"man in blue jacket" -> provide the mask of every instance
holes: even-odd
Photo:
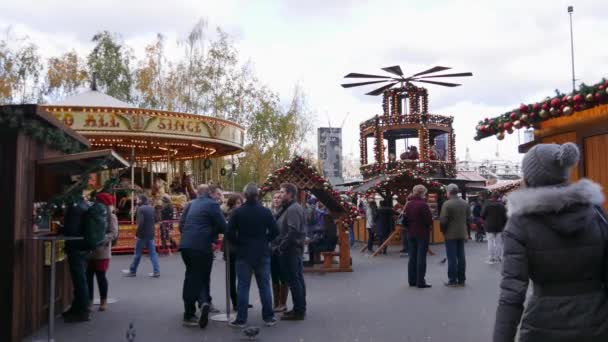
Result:
[[[180,222],[181,239],[180,248],[182,258],[186,267],[186,273],[183,288],[184,313],[183,322],[184,326],[199,326],[203,328],[207,327],[210,304],[210,298],[203,298],[200,319],[196,318],[196,302],[201,294],[208,296],[208,291],[202,291],[204,286],[208,286],[213,262],[213,250],[212,245],[216,240],[218,235],[226,230],[226,222],[217,200],[221,195],[221,190],[215,185],[203,185],[198,188],[198,197],[189,204],[182,215]]]
[[[249,294],[252,274],[254,274],[258,285],[260,298],[262,303],[262,316],[266,326],[272,326],[276,324],[277,320],[274,315],[272,305],[272,299],[270,285],[270,258],[271,254],[270,243],[278,234],[278,228],[275,220],[270,210],[262,206],[258,201],[259,195],[258,186],[254,183],[249,183],[244,190],[244,194],[246,201],[243,205],[234,211],[230,218],[226,235],[228,239],[236,248],[236,271],[238,279],[237,309],[238,313],[236,319],[228,324],[233,327],[244,327],[247,321]]]

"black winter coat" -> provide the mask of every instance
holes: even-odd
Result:
[[[497,201],[489,201],[485,203],[481,212],[481,216],[484,220],[484,228],[486,232],[491,233],[499,233],[503,231],[505,227],[507,220],[507,214],[505,206],[501,203]]]
[[[608,341],[608,300],[605,289],[607,269],[604,257],[606,242],[603,238],[600,217],[594,209],[605,201],[600,186],[587,180],[582,180],[577,183],[559,187],[526,188],[511,194],[508,199],[509,219],[503,235],[504,243],[504,261],[500,293],[493,338],[494,342],[513,342],[521,319],[518,341],[543,342],[568,341],[603,342]],[[523,308],[530,279],[533,283],[533,293]]]

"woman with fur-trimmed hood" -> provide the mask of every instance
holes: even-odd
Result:
[[[602,207],[604,196],[600,185],[585,179],[568,184],[570,169],[579,161],[579,150],[575,144],[567,143],[563,145],[541,144],[534,147],[525,155],[522,165],[525,188],[511,194],[508,198],[508,221],[504,234],[504,261],[500,293],[493,338],[493,342],[514,341],[519,326],[519,341],[540,341],[544,342],[565,341],[608,341],[608,302],[606,287],[607,264],[605,258],[606,240],[604,215]],[[530,279],[533,284],[533,292],[526,303],[526,295]]]

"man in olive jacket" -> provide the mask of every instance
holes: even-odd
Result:
[[[468,236],[467,230],[470,218],[470,208],[467,202],[459,197],[459,188],[456,184],[451,184],[447,187],[449,198],[443,205],[441,210],[440,219],[441,229],[445,236],[446,253],[448,261],[448,281],[445,285],[449,287],[464,286],[466,278],[465,276],[466,264],[464,248],[464,243]]]
[[[282,197],[283,205],[277,217],[277,223],[279,230],[279,235],[273,242],[273,247],[280,255],[280,259],[281,271],[286,274],[293,301],[293,310],[287,312],[280,318],[283,320],[303,320],[306,312],[306,289],[303,274],[303,256],[305,232],[304,225],[305,225],[304,212],[301,206],[297,202],[297,187],[289,183],[281,184],[280,193]]]

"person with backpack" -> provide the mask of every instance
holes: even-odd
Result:
[[[69,240],[65,242],[65,248],[73,289],[73,299],[70,308],[62,314],[66,322],[81,322],[90,320],[89,309],[89,298],[86,274],[86,266],[87,256],[90,251],[87,247],[84,240]],[[84,216],[90,206],[81,196],[75,203],[66,206],[64,217],[64,235],[72,237],[84,237],[83,227],[84,223]]]
[[[138,197],[137,222],[137,229],[136,236],[137,240],[135,248],[134,258],[130,267],[128,270],[123,270],[123,274],[127,277],[135,277],[143,253],[143,249],[147,248],[153,268],[153,272],[148,275],[155,278],[161,277],[159,268],[158,255],[156,251],[155,240],[155,210],[149,203],[148,199],[145,195],[141,195]]]
[[[493,342],[513,342],[518,334],[520,342],[541,341],[574,341],[599,342],[608,341],[608,297],[607,222],[602,206],[605,202],[604,194],[600,185],[584,179],[574,183],[569,182],[571,169],[578,163],[580,153],[576,144],[567,143],[562,145],[552,144],[539,144],[530,149],[524,157],[522,164],[524,187],[508,196],[508,207],[509,218],[503,234],[504,246],[503,270],[493,336]],[[527,300],[528,288],[531,280],[533,291]]]
[[[107,310],[107,305],[108,283],[106,276],[111,257],[111,248],[118,235],[118,219],[114,212],[115,198],[111,194],[103,192],[96,195],[96,202],[102,205],[106,206],[106,213],[107,227],[105,235],[104,242],[93,251],[89,257],[87,272],[87,277],[90,303],[92,303],[94,295],[94,285],[93,281],[96,276],[97,282],[100,294],[100,302],[99,311],[103,311]]]

